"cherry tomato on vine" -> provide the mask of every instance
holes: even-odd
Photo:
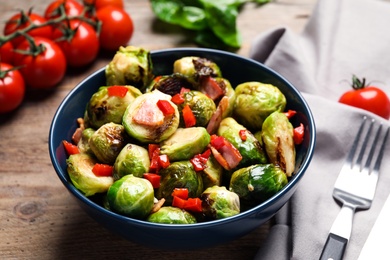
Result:
[[[107,6],[100,9],[96,11],[96,16],[102,23],[102,25],[99,37],[101,47],[104,49],[114,51],[112,50],[116,50],[121,46],[126,46],[128,42],[131,38],[134,29],[133,22],[130,16],[122,9],[115,7],[111,6]]]
[[[44,49],[40,51],[32,47],[30,42],[26,40],[19,45],[17,49],[24,51],[32,52],[32,54],[23,54],[15,52],[13,65],[17,66],[21,66],[20,71],[25,81],[27,86],[36,89],[48,89],[52,88],[62,80],[65,74],[67,65],[66,64],[66,59],[60,47],[53,41],[49,39],[41,37],[33,37],[35,44],[40,49]]]
[[[8,35],[25,28],[31,24],[39,25],[45,23],[47,20],[43,17],[37,14],[31,12],[27,13],[22,12],[12,16],[6,23],[4,29],[4,35]],[[35,28],[26,33],[29,35],[33,36],[39,36],[48,38],[52,38],[52,28],[49,26],[42,26],[44,27]],[[19,36],[11,40],[12,46],[16,47],[22,42],[23,42],[25,37]]]
[[[65,13],[69,16],[76,16],[82,14],[84,8],[82,4],[75,0],[55,0],[48,5],[44,13],[44,17],[47,19],[52,19],[60,16],[61,12],[61,5],[64,5],[65,11]]]
[[[100,9],[103,7],[108,6],[112,6],[117,7],[123,9],[124,7],[124,5],[123,0],[84,0],[83,3],[87,5],[94,5],[96,10]]]
[[[6,63],[0,63],[0,113],[7,113],[12,111],[19,107],[23,100],[25,92],[25,83],[23,78],[20,72],[11,65]]]
[[[390,119],[390,101],[388,97],[384,91],[374,86],[365,86],[365,78],[361,81],[355,76],[353,76],[352,84],[353,90],[348,91],[340,97],[339,102],[345,104],[366,110],[376,114],[386,119]]]
[[[13,51],[13,45],[10,43],[12,42],[7,42],[0,46],[0,62],[4,63],[8,63],[11,64],[13,59],[14,52]]]
[[[65,26],[57,28],[54,32],[53,36],[57,43],[64,53],[67,61],[67,65],[73,67],[79,67],[84,66],[94,61],[98,54],[99,50],[99,39],[97,34],[94,28],[90,25],[86,23],[79,20],[71,20],[68,25],[62,24]]]

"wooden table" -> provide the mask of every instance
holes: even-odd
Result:
[[[86,76],[97,69],[103,67],[112,57],[103,54],[92,65],[82,69],[68,71],[64,79],[52,93],[34,93],[28,92],[21,108],[11,114],[0,116],[0,259],[90,259],[112,258],[151,259],[252,259],[268,233],[270,221],[249,234],[233,242],[215,247],[197,251],[185,252],[169,252],[150,249],[128,241],[110,232],[98,224],[85,213],[79,207],[57,177],[50,160],[48,150],[48,134],[51,121],[56,109],[69,91]],[[251,3],[245,5],[238,18],[238,25],[243,37],[243,47],[236,53],[248,57],[252,41],[259,34],[279,26],[288,27],[297,32],[301,31],[313,9],[316,0],[277,0],[260,7]],[[183,46],[194,46],[188,33],[182,29],[164,24],[156,20],[148,0],[134,0],[125,2],[125,8],[134,21],[135,29],[130,44],[140,46],[151,50]],[[42,14],[50,0],[0,0],[0,15],[2,24],[19,9],[26,10],[33,5],[34,11]]]

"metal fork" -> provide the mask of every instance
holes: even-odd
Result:
[[[389,134],[389,126],[385,134],[381,135],[382,123],[377,126],[376,135],[371,134],[376,125],[374,120],[370,120],[368,128],[364,139],[361,138],[368,117],[364,117],[350,151],[335,183],[333,194],[334,199],[342,203],[342,207],[330,230],[328,237],[319,260],[333,260],[342,259],[348,242],[351,235],[354,214],[356,209],[367,210],[370,208],[372,201],[374,197],[377,184],[379,170],[384,151],[385,144]],[[366,152],[370,145],[371,142],[371,148]],[[376,161],[373,163],[374,157],[376,157]],[[360,149],[359,153],[356,152]]]

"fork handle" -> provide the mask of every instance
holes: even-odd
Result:
[[[329,259],[336,260],[341,260],[343,257],[348,241],[346,238],[344,238],[332,233],[329,233],[325,246],[320,257],[320,260],[331,260]]]

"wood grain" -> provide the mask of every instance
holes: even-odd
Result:
[[[52,118],[61,101],[74,86],[93,71],[104,66],[111,58],[113,54],[102,54],[94,63],[86,68],[75,70],[68,70],[67,75],[54,91],[46,93],[28,91],[22,107],[13,113],[0,116],[0,259],[104,259],[108,258],[149,259],[186,259],[190,257],[194,259],[252,259],[266,236],[271,222],[268,222],[249,234],[235,241],[215,247],[196,251],[172,252],[150,249],[128,241],[110,232],[95,222],[82,210],[60,182],[52,166],[48,151],[48,134]],[[276,27],[288,27],[297,32],[301,31],[310,16],[315,0],[283,0],[270,3],[260,7],[254,4],[248,4],[241,10],[237,24],[243,38],[243,46],[237,53],[248,57],[252,41],[257,35]],[[135,31],[129,44],[136,45],[152,50],[175,47],[192,46],[192,34],[180,28],[157,21],[151,10],[149,0],[132,0],[125,3],[126,10],[133,18]],[[0,8],[1,25],[16,12],[21,9],[26,10],[31,6],[36,13],[43,13],[50,0],[0,0]]]

